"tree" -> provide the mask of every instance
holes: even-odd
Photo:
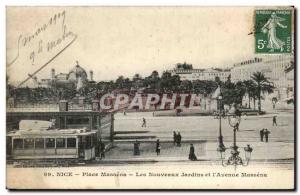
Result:
[[[251,102],[251,98],[253,98],[255,102],[256,96],[256,89],[255,84],[253,80],[246,80],[242,82],[244,83],[243,84],[245,88],[246,92],[248,95],[248,106],[249,110],[251,108],[250,104]],[[255,103],[254,105],[254,110],[255,108]]]
[[[244,97],[246,93],[246,89],[244,83],[240,81],[238,81],[235,85],[235,90],[237,102],[235,103],[242,104],[243,97]]]
[[[114,90],[116,87],[115,83],[112,81],[101,81],[97,83],[96,86],[98,93],[102,93],[103,94],[108,93]]]
[[[163,72],[160,83],[160,88],[162,92],[174,92],[178,91],[179,87],[181,83],[180,78],[178,75],[174,75],[172,76],[170,72],[164,71],[166,72]]]
[[[123,82],[124,82],[123,85],[124,83],[124,88],[130,90],[132,86],[132,83],[129,78],[125,78]]]
[[[223,98],[222,101],[225,104],[230,105],[234,103],[238,103],[235,88],[236,90],[236,85],[234,83],[233,84],[229,78],[225,83],[221,85],[221,90]]]
[[[137,73],[134,75],[132,80],[135,82],[141,80],[142,80],[142,78],[140,74]]]
[[[61,99],[68,100],[73,99],[76,95],[77,93],[76,88],[73,84],[72,87],[64,86],[60,87],[58,93],[58,97],[61,101]],[[84,90],[82,87],[82,91],[84,92]]]
[[[160,83],[160,78],[158,73],[155,69],[149,76],[144,78],[143,81],[143,86],[147,88],[147,91],[154,92],[158,92],[161,90],[159,89]]]
[[[221,83],[220,77],[216,76],[215,79],[215,81],[219,86]]]
[[[9,77],[10,76],[6,75],[6,97],[7,99],[14,96],[14,89],[15,87],[9,83]]]
[[[210,94],[216,90],[218,86],[218,84],[214,81],[198,80],[196,80],[192,82],[193,86],[193,92],[200,94],[204,94],[205,96]]]
[[[185,62],[183,63],[178,63],[177,66],[178,69],[190,70],[194,68],[193,67],[192,64],[188,64]]]
[[[133,86],[135,89],[139,89],[139,88],[143,87],[143,79],[140,74],[136,73],[133,77],[132,82],[133,80]]]
[[[223,98],[223,103],[229,105],[233,104],[233,103],[242,105],[243,96],[244,98],[246,91],[246,89],[244,85],[243,82],[239,81],[235,83],[231,82],[231,78],[229,77],[228,77],[226,82],[220,84]]]
[[[254,82],[256,86],[257,91],[256,89],[257,94],[256,94],[258,98],[258,111],[261,112],[261,93],[266,93],[264,92],[271,93],[272,93],[274,88],[274,87],[265,76],[262,72],[255,72],[251,77],[251,78]]]
[[[183,92],[191,92],[192,88],[193,90],[193,85],[191,81],[187,80],[183,80],[180,85],[179,88],[180,91]]]
[[[120,76],[116,79],[115,84],[115,88],[125,90],[130,90],[132,86],[132,83],[129,78],[125,78],[124,76]]]
[[[158,71],[154,70],[153,72],[152,70],[151,76],[154,80],[155,79],[159,78],[159,74]]]

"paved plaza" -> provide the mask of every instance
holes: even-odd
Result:
[[[126,142],[116,142],[115,147],[107,153],[106,160],[118,160],[122,159],[133,160],[153,160],[161,162],[166,161],[187,161],[189,152],[189,144],[193,143],[195,147],[195,153],[200,161],[214,162],[220,157],[216,150],[218,143],[219,120],[211,116],[197,116],[175,117],[154,117],[151,112],[139,112],[135,113],[129,113],[125,116],[121,113],[115,114],[115,131],[148,131],[142,135],[156,136],[161,142],[161,154],[157,156],[155,150],[155,139],[150,143],[144,140],[140,140],[141,156],[133,156],[133,144]],[[240,148],[240,156],[244,159],[244,153],[243,148],[249,143],[253,148],[251,159],[257,162],[292,162],[294,157],[294,115],[290,112],[276,112],[259,116],[243,116],[240,125],[240,129],[237,133],[237,144]],[[229,126],[228,119],[222,119],[222,131],[224,138],[224,143],[226,147],[231,147],[233,138],[233,129]],[[183,143],[181,147],[177,147],[172,143],[173,135],[173,131],[180,131]],[[260,141],[259,131],[263,128],[267,128],[271,132],[268,143]],[[272,126],[272,117],[277,115],[277,122],[278,126]],[[142,118],[146,119],[147,123],[147,127],[141,127],[142,123]],[[226,152],[227,158],[230,154],[229,148]]]

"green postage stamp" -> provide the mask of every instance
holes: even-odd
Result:
[[[270,54],[287,53],[291,53],[292,49],[292,25],[291,27],[292,21],[292,14],[293,14],[292,10],[256,10],[255,13],[255,52],[258,53]]]

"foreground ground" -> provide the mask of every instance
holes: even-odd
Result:
[[[149,135],[156,136],[161,142],[161,154],[157,156],[155,150],[155,142],[146,143],[141,139],[141,156],[133,156],[133,144],[126,142],[117,142],[112,150],[107,153],[105,161],[114,160],[153,160],[161,162],[169,161],[186,161],[189,151],[189,144],[194,143],[196,154],[199,160],[214,163],[219,159],[219,155],[216,149],[218,145],[217,140],[219,128],[219,121],[211,116],[167,117],[153,117],[151,113],[143,112],[145,113],[129,113],[125,116],[120,113],[116,114],[115,119],[115,131],[148,131],[142,135]],[[287,162],[292,163],[294,158],[294,117],[293,113],[287,112],[279,112],[260,116],[250,116],[242,118],[239,131],[237,134],[237,145],[240,147],[241,157],[244,157],[243,147],[249,144],[253,147],[252,158],[252,162],[268,162],[277,163]],[[222,119],[222,131],[226,147],[232,146],[233,134],[232,127],[229,126],[227,119]],[[173,131],[180,132],[182,136],[183,143],[181,147],[174,146],[172,142],[173,136]],[[260,141],[259,131],[263,128],[267,128],[271,132],[268,143]],[[272,126],[272,116],[277,115],[277,126]],[[143,117],[147,122],[147,127],[141,127]],[[226,153],[227,158],[230,154],[229,148]]]

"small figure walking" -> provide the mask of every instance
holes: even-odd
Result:
[[[180,133],[181,132],[178,132],[176,142],[178,147],[182,146],[181,145],[181,141],[182,137]]]
[[[100,159],[104,159],[105,157],[105,145],[101,140],[100,147]]]
[[[266,129],[264,131],[265,141],[268,142],[268,139],[269,135],[271,132]]]
[[[273,116],[273,122],[272,126],[276,125],[277,127],[277,121],[276,116]]]
[[[140,145],[140,141],[139,143],[137,139],[134,144],[134,155],[140,155],[140,151],[139,147]]]
[[[264,129],[263,129],[261,130],[260,131],[260,136],[261,142],[263,142],[264,134]]]
[[[157,139],[156,144],[156,150],[157,156],[160,155],[160,151],[161,149],[160,145],[160,141],[161,140]]]
[[[197,159],[196,155],[195,154],[195,150],[193,144],[190,144],[189,159],[189,160],[194,161],[198,160]]]
[[[238,122],[235,126],[236,130],[239,131],[239,124]]]
[[[146,119],[145,118],[141,119],[143,120],[142,127],[146,127]]]
[[[174,146],[176,144],[177,140],[177,135],[175,131],[173,131],[173,140]]]

